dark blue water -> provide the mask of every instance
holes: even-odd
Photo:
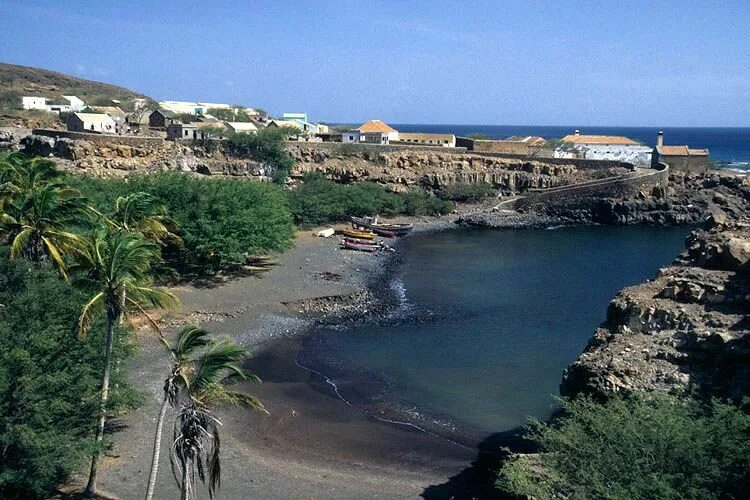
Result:
[[[300,359],[307,365],[331,376],[344,398],[362,399],[362,384],[383,385],[384,391],[366,390],[372,401],[359,401],[370,408],[388,406],[407,410],[403,420],[434,415],[474,434],[507,430],[524,423],[527,416],[546,417],[551,411],[564,368],[578,356],[597,327],[604,319],[608,303],[619,289],[651,277],[659,268],[669,264],[681,250],[689,229],[640,227],[585,227],[550,230],[496,231],[467,230],[417,235],[404,240],[403,261],[392,277],[395,290],[402,295],[403,306],[395,318],[343,328],[321,328],[305,342]]]
[[[576,126],[528,126],[464,125],[392,124],[395,129],[405,132],[450,133],[459,136],[465,136],[472,133],[482,133],[494,139],[502,139],[515,135],[530,135],[539,136],[549,139],[560,138],[572,133],[577,129],[586,134],[619,135],[642,141],[651,146],[655,145],[658,130],[663,130],[665,135],[664,142],[671,145],[688,145],[693,148],[709,148],[711,160],[729,164],[727,168],[750,169],[750,128],[718,128],[696,127],[685,128],[665,127],[598,127]]]

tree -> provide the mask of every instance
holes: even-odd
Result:
[[[175,221],[169,216],[166,206],[161,200],[147,192],[137,192],[118,197],[115,201],[114,211],[109,219],[119,230],[130,233],[139,233],[149,240],[164,245],[167,241],[179,242],[180,238],[173,231],[176,225]]]
[[[168,349],[172,359],[172,364],[169,375],[165,380],[163,388],[164,394],[157,421],[151,467],[146,495],[146,500],[152,499],[157,477],[164,419],[168,406],[176,407],[179,401],[182,390],[188,386],[187,373],[194,362],[193,353],[209,344],[209,332],[196,326],[186,326],[180,332],[175,347],[171,346],[165,338],[161,337],[162,341]]]
[[[98,398],[102,361],[101,353],[104,337],[103,322],[97,324],[85,339],[79,339],[73,327],[86,300],[83,294],[46,267],[29,267],[28,263],[9,260],[9,248],[0,245],[0,312],[0,444],[0,499],[43,499],[52,497],[56,486],[66,481],[71,474],[81,470],[91,457],[94,431],[98,417]],[[113,373],[110,409],[117,412],[124,407],[134,407],[139,398],[127,381],[124,372]],[[134,352],[132,343],[124,342],[114,348],[113,357],[116,364]]]
[[[155,327],[154,321],[145,313],[144,307],[165,308],[178,305],[177,299],[170,293],[151,286],[150,269],[159,259],[159,247],[154,243],[147,241],[139,234],[123,233],[99,229],[90,238],[81,254],[79,269],[86,274],[76,282],[79,286],[92,294],[82,309],[78,324],[79,334],[85,335],[94,319],[101,316],[106,316],[106,337],[102,380],[100,413],[95,439],[98,446],[92,456],[90,473],[86,491],[87,496],[95,495],[98,465],[108,409],[107,407],[115,326],[122,315],[134,311],[144,314]]]
[[[231,108],[209,108],[206,113],[222,121],[237,122],[252,122],[252,117],[245,107],[240,106],[236,106]]]
[[[175,420],[170,460],[174,477],[181,490],[181,500],[187,500],[192,495],[196,472],[202,484],[208,482],[208,491],[211,499],[220,485],[221,466],[220,461],[220,440],[219,427],[221,423],[214,413],[214,407],[220,405],[242,406],[266,412],[262,404],[255,398],[242,392],[228,389],[227,385],[239,380],[260,381],[257,377],[241,369],[241,363],[249,354],[245,349],[228,340],[212,340],[200,355],[181,367],[181,375],[183,387],[183,402]],[[194,340],[202,335],[193,329],[185,334]]]
[[[64,255],[77,253],[83,241],[79,235],[69,230],[74,227],[85,225],[88,221],[87,205],[78,191],[69,187],[60,180],[62,175],[56,168],[54,162],[40,158],[29,160],[19,156],[11,155],[0,164],[0,182],[3,182],[0,192],[0,231],[5,234],[11,246],[10,258],[26,257],[37,264],[46,258],[55,265],[63,278],[67,278]]]
[[[256,133],[234,133],[228,135],[227,144],[230,151],[236,155],[245,155],[259,161],[267,163],[271,168],[274,181],[281,184],[286,180],[294,165],[294,161],[286,151],[285,144],[288,137],[297,135],[302,132],[294,127],[285,126],[259,129]]]
[[[543,498],[687,498],[696,499],[745,497],[750,486],[750,415],[748,409],[717,401],[707,402],[655,394],[615,396],[604,404],[584,396],[563,402],[564,416],[551,423],[534,422],[526,435],[540,446],[542,453],[533,457],[521,456],[505,464],[500,472],[499,484],[506,492],[526,497]]]

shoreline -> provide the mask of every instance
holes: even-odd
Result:
[[[195,322],[217,333],[226,334],[250,349],[254,356],[248,364],[251,370],[259,372],[264,383],[247,387],[271,410],[270,418],[234,409],[218,411],[224,425],[225,456],[222,493],[227,498],[245,497],[252,491],[266,498],[338,498],[367,497],[411,498],[441,491],[461,492],[465,488],[488,488],[487,478],[478,479],[472,475],[484,476],[487,461],[500,462],[499,448],[513,441],[518,451],[529,445],[518,438],[515,430],[489,435],[470,448],[408,422],[392,422],[388,415],[370,415],[347,403],[323,374],[299,365],[296,355],[307,330],[316,323],[358,321],[383,309],[373,289],[389,271],[399,254],[371,255],[337,249],[338,238],[314,238],[311,229],[298,232],[294,248],[279,256],[279,264],[257,276],[234,278],[213,287],[182,286],[175,289],[183,303],[183,313],[164,319],[172,336],[178,327]],[[147,393],[144,406],[120,419],[126,427],[114,435],[113,451],[103,460],[102,489],[122,498],[139,498],[143,492],[131,490],[131,481],[148,475],[156,408],[161,396],[161,377],[167,360],[153,335],[138,337],[139,352],[131,368],[131,381]],[[415,233],[465,228],[455,222],[467,212],[415,220]],[[167,445],[162,450],[156,496],[170,497],[176,490],[170,471]],[[165,426],[167,434],[174,413],[170,408]],[[529,228],[535,225],[512,225],[505,229]]]
[[[301,341],[307,328],[320,320],[357,320],[377,309],[369,286],[387,271],[387,263],[397,254],[375,255],[339,250],[337,238],[314,238],[308,230],[298,233],[294,248],[279,256],[279,263],[259,276],[239,277],[213,287],[179,286],[174,290],[183,302],[183,312],[163,319],[171,336],[182,326],[196,322],[210,330],[233,338],[254,353],[248,368],[259,373],[264,382],[247,388],[268,407],[271,417],[236,409],[218,410],[223,424],[224,453],[221,497],[239,499],[258,487],[264,498],[335,498],[368,497],[413,498],[463,472],[475,458],[477,452],[413,428],[368,416],[340,399],[322,377],[298,366],[279,364],[279,353]],[[124,428],[113,435],[113,449],[102,462],[101,488],[120,498],[140,498],[144,492],[132,489],[132,482],[139,484],[148,474],[154,427],[162,380],[168,361],[154,335],[138,332],[139,351],[130,368],[131,382],[145,393],[144,405],[119,419]],[[170,498],[176,491],[170,470],[168,444],[162,447],[156,497]],[[414,231],[429,231],[455,227],[451,216],[438,221],[419,220]],[[169,409],[164,432],[168,433],[174,413]]]

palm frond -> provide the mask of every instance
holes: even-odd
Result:
[[[79,336],[85,336],[89,330],[93,320],[104,312],[105,306],[104,302],[105,296],[105,292],[100,292],[96,294],[85,304],[79,317],[78,326],[78,330]]]

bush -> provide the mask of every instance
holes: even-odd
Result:
[[[169,214],[178,224],[177,234],[183,239],[182,247],[166,247],[164,254],[167,264],[179,271],[185,271],[196,266],[214,269],[231,263],[242,262],[246,253],[264,253],[289,249],[294,231],[291,214],[286,198],[281,188],[271,184],[223,179],[202,179],[175,172],[131,177],[128,181],[117,179],[95,179],[87,177],[72,178],[70,182],[86,196],[94,207],[105,213],[111,211],[116,198],[132,192],[143,191],[154,195],[166,205]]]
[[[247,156],[261,162],[267,163],[272,169],[271,173],[275,182],[282,183],[286,180],[294,165],[294,161],[285,150],[285,142],[287,137],[301,133],[298,129],[291,127],[282,127],[278,128],[263,128],[254,133],[236,133],[228,135],[226,143],[230,153],[240,156]]]
[[[400,214],[417,215],[430,215],[443,214],[452,210],[452,203],[439,199],[420,190],[416,190],[405,193],[394,193],[377,184],[364,182],[349,185],[339,184],[326,179],[321,174],[306,174],[300,187],[289,193],[290,203],[295,222],[304,226],[320,225],[324,223],[348,221],[350,216],[361,216],[378,214],[388,216]]]
[[[494,188],[488,183],[483,182],[479,183],[459,183],[446,186],[440,189],[437,193],[440,198],[446,199],[459,202],[478,202],[494,194]]]
[[[699,499],[744,497],[750,484],[750,414],[739,407],[715,401],[706,404],[689,399],[683,400],[664,395],[649,394],[629,398],[618,396],[605,403],[596,402],[587,396],[563,403],[564,416],[551,424],[535,422],[529,428],[527,437],[538,443],[543,453],[534,460],[522,456],[504,464],[497,483],[507,493],[543,499],[555,497],[576,498],[690,498]]]
[[[27,261],[9,261],[7,248],[0,248],[0,324],[0,498],[47,498],[57,484],[65,480],[72,472],[82,471],[90,459],[94,444],[93,435],[98,415],[103,364],[104,326],[101,320],[84,339],[78,338],[74,328],[85,300],[81,293],[63,281],[52,270],[35,267]],[[138,398],[128,385],[123,370],[115,370],[111,385],[110,410],[113,414],[125,406],[134,406]],[[132,345],[115,345],[114,358],[116,364],[132,352]]]

